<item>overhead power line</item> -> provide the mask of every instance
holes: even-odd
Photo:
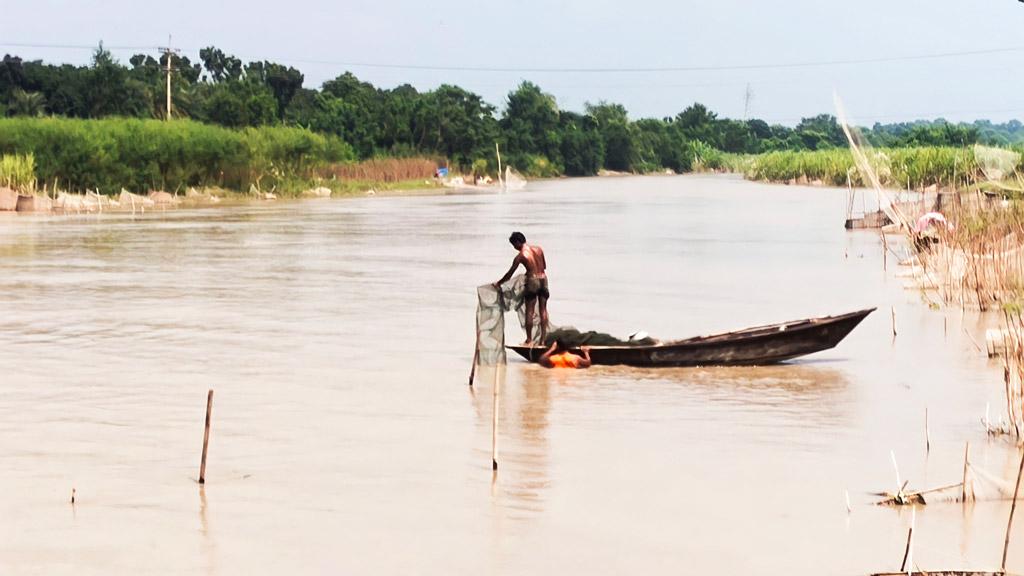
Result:
[[[516,73],[654,73],[732,71],[791,69],[931,60],[1023,52],[1024,46],[1007,47],[922,54],[843,59],[816,60],[776,63],[636,67],[541,67],[428,65],[401,63],[390,63],[293,58],[277,58],[282,62],[328,65],[343,67],[458,72]],[[95,46],[63,44],[1,43],[2,47],[28,48],[95,49]],[[112,50],[157,50],[157,46],[104,46]]]
[[[89,45],[73,44],[50,44],[28,43],[12,43],[2,42],[0,46],[10,48],[60,49],[87,50],[92,51],[98,48],[98,44]],[[160,48],[154,45],[144,46],[115,46],[103,44],[104,50],[156,50]]]

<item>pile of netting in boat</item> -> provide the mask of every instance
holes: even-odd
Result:
[[[525,275],[517,275],[497,288],[490,284],[477,287],[478,303],[476,320],[477,324],[477,348],[476,355],[477,363],[484,365],[502,364],[506,362],[505,343],[505,326],[504,317],[506,312],[515,311],[519,319],[519,323],[525,336],[527,310],[524,296],[525,282]],[[621,339],[609,334],[595,331],[581,331],[573,327],[558,327],[549,323],[546,338],[541,342],[539,329],[540,315],[535,308],[531,343],[537,346],[549,346],[558,338],[568,347],[588,346],[607,346],[616,345],[637,346],[657,344],[657,340],[643,335],[636,335],[632,338]]]

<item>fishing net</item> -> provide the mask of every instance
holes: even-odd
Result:
[[[505,312],[516,311],[524,337],[526,332],[526,322],[525,275],[517,275],[497,288],[490,284],[477,287],[478,304],[476,316],[477,334],[476,362],[480,365],[494,365],[506,363]],[[585,345],[603,346],[614,345],[628,345],[635,346],[656,344],[657,340],[646,336],[621,339],[606,333],[591,331],[582,331],[570,326],[559,327],[549,324],[546,338],[541,342],[539,325],[540,319],[539,311],[535,309],[531,344],[538,346],[550,346],[555,340],[560,339],[569,347],[577,347]]]
[[[519,190],[525,188],[527,181],[510,167],[506,167],[505,174],[505,186],[506,190]]]
[[[1014,174],[1021,159],[1020,153],[1012,150],[997,148],[975,144],[974,149],[975,163],[989,181],[1000,181]]]
[[[834,97],[837,119],[849,143],[854,162],[863,182],[875,191],[878,205],[892,223],[896,224],[903,229],[910,229],[909,219],[904,215],[887,190],[882,187],[882,180],[891,177],[890,160],[885,154],[874,150],[860,131],[847,120],[845,109],[837,93]]]

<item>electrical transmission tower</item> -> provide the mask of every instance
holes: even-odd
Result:
[[[166,56],[166,63],[164,68],[166,75],[166,120],[170,120],[172,116],[171,77],[174,69],[173,62],[174,55],[180,54],[181,50],[170,46],[172,37],[168,36],[168,46],[158,48]]]
[[[745,90],[744,99],[744,114],[743,119],[746,120],[749,114],[750,105],[754,97],[754,93],[750,84],[748,83]]]

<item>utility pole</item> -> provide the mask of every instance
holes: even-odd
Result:
[[[171,119],[172,111],[171,82],[171,78],[173,70],[173,56],[180,53],[180,49],[170,47],[171,41],[171,37],[169,34],[167,47],[160,47],[159,49],[166,57],[166,64],[164,68],[166,75],[166,115],[165,119],[169,121]]]

